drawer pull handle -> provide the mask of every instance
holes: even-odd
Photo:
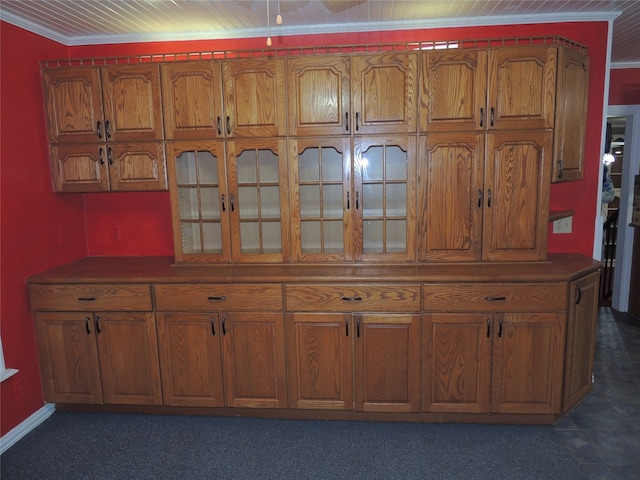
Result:
[[[85,320],[85,326],[87,334],[90,335],[91,333],[91,331],[89,327],[90,317],[86,317]]]
[[[576,306],[577,305],[580,304],[582,297],[582,290],[580,285],[576,285],[576,293],[577,297],[575,301]]]
[[[505,301],[507,297],[503,296],[488,296],[484,298],[486,299],[484,300],[492,302],[497,301]]]
[[[342,300],[347,301],[362,301],[362,297],[358,296],[350,297],[345,297],[347,296],[343,297],[342,296]]]
[[[79,301],[89,302],[90,301],[94,301],[97,299],[94,297],[79,297],[78,300]]]
[[[209,296],[207,299],[211,301],[223,301],[227,299],[226,296],[222,295],[224,296]]]

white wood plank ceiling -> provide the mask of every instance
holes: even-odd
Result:
[[[129,42],[252,37],[320,33],[330,33],[513,23],[606,20],[613,20],[612,63],[640,66],[640,0],[268,0],[151,0],[0,0],[0,19],[69,46]],[[284,23],[276,27],[276,16],[280,10]],[[267,3],[269,7],[269,27],[267,23]]]

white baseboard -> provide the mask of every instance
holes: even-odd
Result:
[[[2,454],[21,439],[27,434],[38,426],[52,415],[55,411],[55,404],[51,403],[47,403],[41,408],[35,412],[20,424],[8,432],[0,438],[0,454]]]

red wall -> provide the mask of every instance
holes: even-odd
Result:
[[[609,105],[635,105],[640,104],[640,68],[633,68],[631,69],[611,69],[610,75]]]
[[[137,193],[55,194],[51,192],[43,108],[38,61],[43,59],[105,57],[163,53],[256,49],[265,48],[265,38],[233,40],[143,43],[100,46],[65,47],[2,22],[2,29],[2,185],[2,335],[7,366],[21,369],[18,374],[2,384],[2,403],[1,434],[5,433],[43,405],[32,322],[29,312],[24,279],[28,275],[83,256],[144,255],[173,255],[173,247],[168,192]],[[490,27],[478,27],[284,37],[274,37],[274,47],[316,46],[484,38],[560,35],[584,44],[590,48],[591,63],[585,173],[584,181],[552,186],[551,207],[576,210],[573,234],[549,236],[549,251],[573,251],[592,256],[597,197],[608,22],[592,22]],[[118,228],[121,235],[112,235]]]

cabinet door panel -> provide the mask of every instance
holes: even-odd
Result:
[[[417,54],[407,53],[385,53],[387,54],[356,55],[352,56],[352,121],[353,134],[386,133],[407,133],[416,132],[417,86]]]
[[[348,57],[314,57],[291,58],[287,60],[289,135],[334,135],[349,134],[350,122],[349,116],[350,98],[350,61]]]
[[[144,191],[167,190],[167,179],[164,146],[163,142],[148,142],[146,143],[111,144],[107,146],[107,158],[109,163],[111,191]]]
[[[432,134],[422,138],[418,183],[420,187],[420,195],[418,208],[419,216],[420,260],[469,261],[481,259],[482,235],[483,163],[484,151],[483,135],[469,134]]]
[[[158,405],[162,404],[162,394],[160,382],[159,361],[156,332],[155,319],[153,313],[98,313],[96,317],[96,330],[104,396],[104,402],[112,404],[129,404]]]
[[[45,400],[49,402],[102,404],[102,391],[100,381],[100,373],[95,336],[93,314],[85,312],[61,313],[46,313],[34,314],[39,357]]]
[[[424,363],[424,392],[423,407],[425,411],[444,412],[485,413],[489,412],[491,389],[491,363],[492,339],[490,334],[493,318],[491,314],[460,313],[456,314],[425,314],[424,337],[425,358]]]
[[[117,65],[105,67],[101,69],[103,84],[106,135],[108,141],[118,142],[163,140],[163,135],[159,65],[136,65],[124,66]]]
[[[422,132],[461,131],[481,130],[486,128],[489,118],[486,108],[487,68],[487,52],[483,50],[435,51],[424,54],[422,66],[422,90],[420,116],[420,128]]]
[[[63,145],[51,147],[51,165],[54,190],[58,192],[90,192],[109,191],[110,187],[106,144],[100,145],[83,144],[81,145]]]
[[[496,314],[496,325],[494,329],[494,344],[492,384],[492,402],[491,411],[498,413],[515,413],[550,414],[559,412],[562,404],[562,388],[565,350],[564,345],[565,331],[563,315],[551,313],[543,314],[514,314]]]
[[[253,60],[245,59],[224,62],[223,67],[227,136],[252,137],[269,137],[284,136],[286,132],[285,76],[284,59],[262,58]]]
[[[175,314],[158,314],[158,342],[160,349],[160,355],[164,404],[175,406],[198,406],[219,407],[224,406],[220,339],[221,333],[217,315],[177,313]]]
[[[222,82],[220,64],[214,61],[198,62],[187,61],[187,62],[166,63],[161,65],[165,134],[167,140],[213,139],[224,136],[223,128],[224,116],[222,105]]]
[[[104,119],[102,103],[102,98],[99,69],[95,68],[61,68],[43,71],[43,79],[45,102],[48,120],[49,136],[51,144],[68,143],[81,143],[101,141],[98,134],[103,135],[103,124]]]
[[[420,408],[420,367],[421,353],[420,320],[418,315],[381,315],[367,314],[355,316],[356,328],[355,350],[356,410],[365,411],[408,412],[417,412]]]
[[[487,157],[485,163],[485,184],[483,230],[483,260],[542,260],[546,258],[549,206],[550,170],[552,133],[547,131],[534,131],[532,132],[501,132],[487,135]]]
[[[353,410],[353,328],[349,315],[337,314],[313,314],[292,314],[287,316],[287,345],[289,394],[291,408],[313,409]]]
[[[287,407],[286,371],[284,341],[284,322],[282,313],[221,313],[222,344],[223,344],[226,405],[234,407],[258,407],[283,408]]]

